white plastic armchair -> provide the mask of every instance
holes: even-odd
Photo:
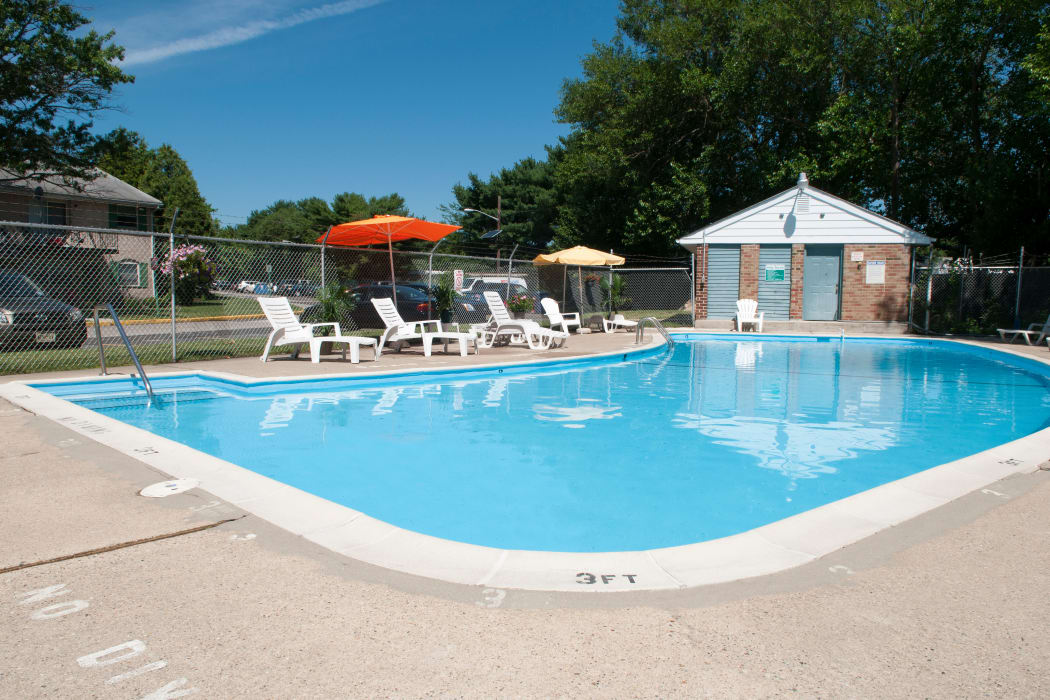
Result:
[[[512,318],[499,294],[494,291],[487,291],[482,293],[492,316],[490,323],[481,330],[482,347],[491,347],[500,336],[512,339],[523,337],[530,349],[546,349],[563,346],[569,336],[567,332],[542,327],[535,321]]]
[[[386,327],[378,346],[377,353],[381,354],[383,348],[387,342],[396,343],[395,347],[399,352],[404,341],[421,339],[425,357],[431,357],[433,340],[443,341],[447,352],[448,341],[458,341],[460,356],[466,356],[469,344],[473,344],[476,353],[478,349],[478,342],[475,333],[468,333],[444,331],[440,320],[426,320],[410,322],[404,322],[392,298],[372,298],[372,303]],[[427,326],[433,326],[434,330],[427,330]]]
[[[561,312],[558,303],[552,298],[546,297],[541,300],[541,305],[550,322],[551,328],[560,326],[562,331],[569,333],[571,327],[579,328],[581,325],[580,317],[578,312],[565,313]]]
[[[633,320],[626,319],[623,314],[617,313],[610,319],[602,319],[603,329],[605,333],[613,333],[619,328],[623,328],[629,330],[638,326],[638,322]]]
[[[736,331],[741,331],[747,326],[751,326],[759,332],[763,332],[764,312],[757,312],[757,301],[750,299],[740,299],[737,303],[736,326]]]
[[[283,345],[300,345],[305,344],[309,346],[311,362],[318,364],[321,344],[327,342],[346,345],[350,350],[352,363],[358,363],[360,359],[360,349],[362,345],[372,346],[378,356],[375,338],[342,335],[339,323],[323,323],[301,324],[291,307],[287,297],[259,297],[258,300],[263,312],[273,329],[267,340],[261,360],[266,363],[271,349]],[[334,336],[314,336],[314,328],[329,326],[334,328]]]
[[[1026,330],[1014,329],[1005,329],[999,328],[997,331],[1001,339],[1011,343],[1019,337],[1024,339],[1025,343],[1031,345],[1040,345],[1044,339],[1050,334],[1050,317],[1049,315],[1044,323],[1031,323]],[[1034,342],[1031,336],[1036,336]],[[1010,336],[1009,340],[1006,335]]]

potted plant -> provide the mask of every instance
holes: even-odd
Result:
[[[626,284],[621,275],[615,274],[611,276],[611,284],[608,279],[603,277],[600,282],[600,286],[604,305],[609,307],[608,318],[612,319],[615,314],[630,305],[631,299],[626,296]]]
[[[439,315],[440,319],[443,324],[451,321],[456,298],[456,293],[451,273],[446,273],[440,277],[433,290],[435,308]]]
[[[348,332],[353,324],[351,314],[356,307],[355,299],[340,282],[330,282],[318,291],[318,304],[320,312],[320,322],[327,323],[339,323],[341,331]],[[317,329],[317,335],[334,335],[334,327],[326,326]],[[324,343],[321,348],[322,353],[332,353],[332,343]]]
[[[512,296],[507,300],[507,309],[512,312],[515,318],[524,318],[526,313],[534,310],[534,300],[527,294],[521,293]]]

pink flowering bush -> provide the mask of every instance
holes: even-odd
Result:
[[[506,304],[509,310],[513,312],[529,312],[533,310],[534,306],[534,302],[532,298],[526,294],[518,294],[510,297]]]
[[[171,277],[173,268],[176,303],[183,305],[191,305],[196,298],[208,296],[215,273],[215,265],[207,256],[207,251],[203,246],[184,244],[175,247],[168,255],[153,260],[153,267],[157,274],[158,289],[166,286]]]

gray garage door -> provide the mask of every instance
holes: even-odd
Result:
[[[787,320],[789,316],[791,277],[791,245],[786,245],[760,245],[758,293],[758,311],[763,312],[766,319],[779,320]]]
[[[735,318],[739,287],[740,246],[736,245],[710,245],[709,249],[708,274],[708,318]]]

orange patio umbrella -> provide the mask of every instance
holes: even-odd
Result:
[[[412,217],[377,215],[370,219],[348,222],[331,227],[325,235],[316,240],[323,245],[348,246],[360,246],[387,243],[390,263],[391,280],[395,304],[397,299],[392,250],[392,242],[407,240],[423,240],[436,242],[462,227],[458,226],[427,221]]]

